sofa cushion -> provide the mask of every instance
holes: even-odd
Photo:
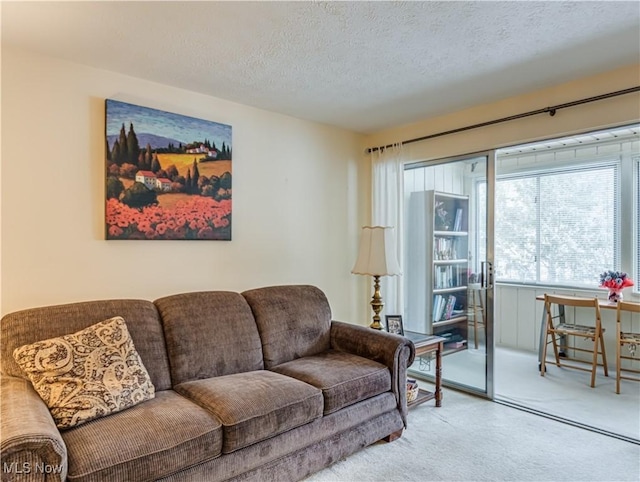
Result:
[[[270,371],[261,370],[252,372],[231,375],[184,383],[176,387],[177,391],[215,414],[222,423],[224,436],[222,452],[229,453],[279,434],[312,421],[322,416],[323,400],[321,391],[305,383]]]
[[[132,408],[73,428],[61,433],[68,450],[68,481],[139,480],[155,480],[218,456],[222,445],[222,431],[220,422],[209,412],[171,390],[156,392],[156,397]]]
[[[81,302],[32,308],[4,315],[0,324],[0,339],[3,345],[0,351],[1,369],[3,374],[27,378],[12,355],[15,348],[41,340],[52,338],[79,331],[91,325],[116,316],[122,316],[126,321],[127,327],[139,355],[150,376],[151,380],[157,391],[171,388],[171,381],[163,331],[157,309],[152,302],[143,300],[122,299]]]
[[[251,310],[243,297],[238,293],[219,291],[185,293],[166,297],[154,301],[162,317],[165,332],[167,349],[171,362],[171,375],[174,386],[189,381],[263,369],[262,348],[257,328]]]
[[[48,407],[58,428],[65,429],[84,423],[90,420],[123,410],[154,397],[155,389],[130,337],[125,321],[122,317],[114,317],[74,333],[22,346],[14,350],[14,357],[31,381],[35,389]]]
[[[251,307],[258,326],[263,348],[265,368],[269,368],[300,357],[318,354],[329,349],[330,341],[331,310],[326,297],[322,291],[315,287],[303,285],[294,285],[290,286],[275,286],[246,291],[242,293]]]
[[[391,390],[391,375],[389,370],[386,366],[374,361],[352,354],[332,350],[321,354],[297,359],[274,367],[270,370],[291,377],[292,377],[321,389],[324,397],[324,414],[328,414],[360,401]]]

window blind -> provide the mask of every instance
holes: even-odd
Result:
[[[532,283],[597,286],[599,274],[606,269],[616,269],[619,265],[619,226],[618,211],[619,161],[585,164],[572,168],[552,169],[498,178],[496,182],[496,205],[500,207],[496,212],[495,231],[496,276],[498,280]]]

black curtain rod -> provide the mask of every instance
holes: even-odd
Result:
[[[401,142],[402,145],[421,141],[469,130],[514,120],[545,113],[549,113],[550,116],[554,116],[558,110],[583,104],[618,96],[640,91],[640,85],[622,90],[561,104],[545,108],[514,115],[502,118],[467,126],[412,139],[406,140]],[[381,147],[368,148],[367,153],[393,147],[396,144],[389,144]]]

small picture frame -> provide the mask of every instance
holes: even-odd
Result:
[[[403,324],[401,315],[386,315],[385,319],[386,327],[387,332],[404,336]]]

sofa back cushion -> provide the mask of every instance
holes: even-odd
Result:
[[[162,317],[171,369],[171,375],[174,386],[184,382],[237,373],[263,369],[262,350],[257,328],[249,306],[245,300],[239,293],[219,291],[180,293],[154,301]]]
[[[305,356],[315,355],[330,349],[330,339],[331,311],[327,298],[321,290],[315,287],[306,285],[289,285],[268,287],[245,291],[243,295],[251,307],[259,330],[264,356],[264,364],[267,369],[288,361]]]
[[[99,300],[93,301],[33,308],[5,315],[0,322],[0,338],[2,342],[2,349],[0,353],[1,369],[4,374],[26,378],[25,374],[13,358],[13,352],[16,348],[32,343],[75,333],[99,322],[118,316],[124,319],[134,345],[143,363],[156,390],[164,390],[171,387],[169,365],[161,322],[156,308],[150,301],[140,300]]]

